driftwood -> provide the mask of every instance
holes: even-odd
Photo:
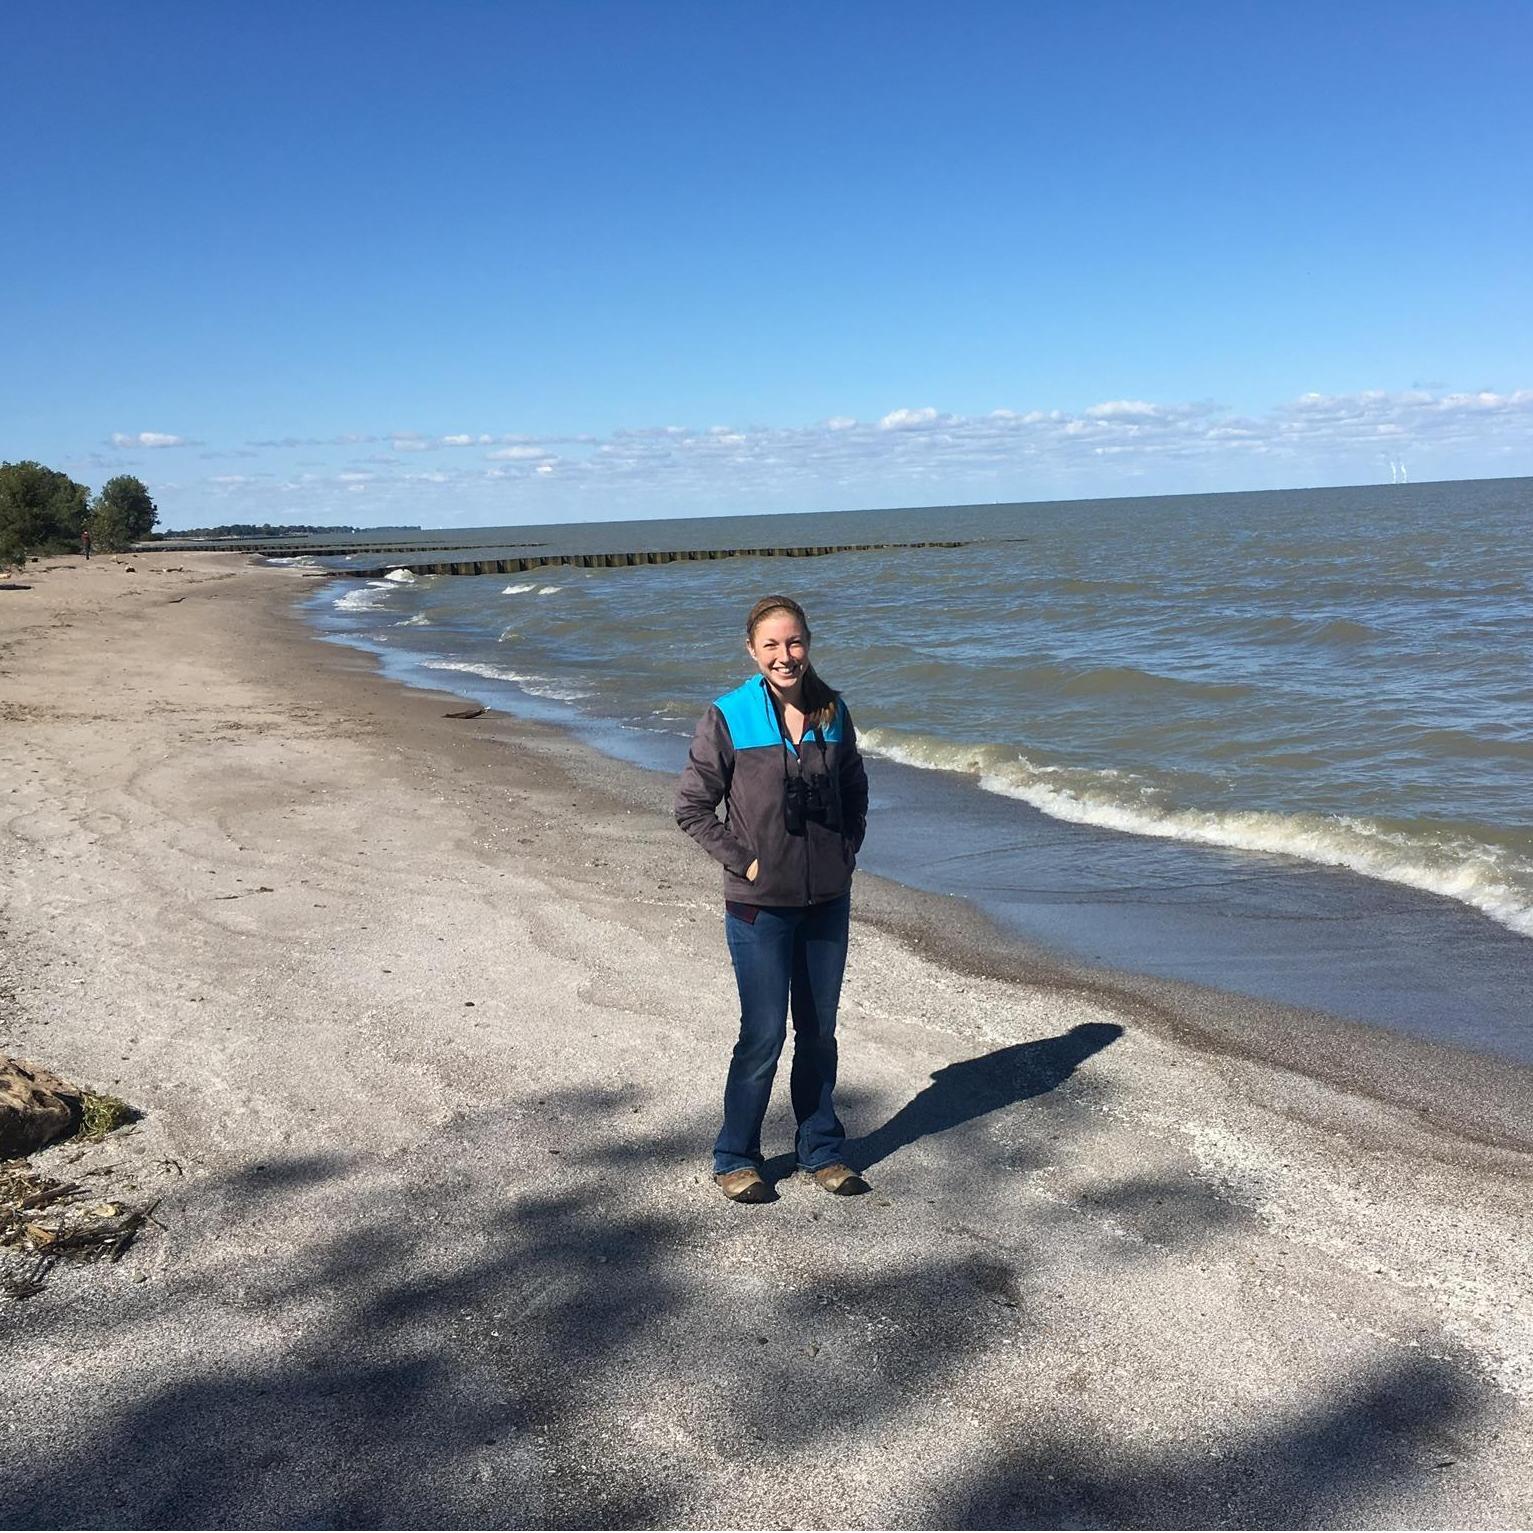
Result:
[[[466,709],[447,712],[442,716],[453,719],[471,719],[481,716],[487,711],[485,707],[479,706]]]
[[[85,1092],[83,1088],[74,1085],[41,1066],[0,1055],[0,1157],[24,1156],[69,1133],[77,1122]]]
[[[144,1223],[151,1220],[159,1200],[137,1205],[120,1198],[101,1198],[81,1183],[60,1181],[37,1172],[25,1160],[0,1164],[0,1255],[14,1251],[19,1259],[0,1266],[0,1295],[16,1299],[35,1295],[54,1262],[60,1259],[115,1263],[128,1249]]]

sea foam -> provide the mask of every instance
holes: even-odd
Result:
[[[573,702],[590,695],[588,691],[557,683],[548,678],[517,672],[510,669],[481,662],[437,659],[422,662],[423,668],[477,675],[485,678],[510,682],[531,695],[559,701]]]
[[[377,607],[387,600],[395,588],[386,582],[379,581],[369,583],[361,588],[348,591],[335,600],[333,605],[336,610],[345,611],[366,611]]]
[[[1467,903],[1517,933],[1533,937],[1533,865],[1499,848],[1424,827],[1401,831],[1362,817],[1236,809],[1213,811],[1175,804],[1164,789],[1131,773],[1036,764],[1009,746],[964,744],[870,727],[858,737],[869,752],[915,767],[975,776],[981,789],[1025,802],[1054,819],[1235,850],[1291,856],[1316,865],[1336,867]]]

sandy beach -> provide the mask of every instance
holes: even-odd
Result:
[[[842,1113],[875,1193],[841,1200],[788,1180],[772,1205],[733,1207],[711,1185],[707,1155],[737,1013],[714,868],[672,823],[668,782],[524,721],[444,718],[460,700],[380,680],[366,655],[316,639],[293,608],[314,580],[227,554],[45,560],[0,596],[0,1049],[120,1094],[146,1116],[99,1146],[56,1145],[34,1161],[161,1199],[151,1228],[116,1266],[56,1266],[39,1295],[0,1302],[0,1525],[88,1527],[1526,1527],[1533,1523],[1533,1073],[1478,1056],[1178,986],[1083,973],[1002,940],[968,906],[861,877],[841,1024]],[[784,1080],[766,1143],[791,1147]]]

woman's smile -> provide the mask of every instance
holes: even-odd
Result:
[[[781,611],[760,620],[746,646],[761,673],[781,696],[796,702],[796,690],[802,681],[808,666],[809,637],[806,626],[792,613]]]

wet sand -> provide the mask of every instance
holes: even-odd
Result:
[[[842,1110],[875,1195],[837,1200],[792,1181],[764,1208],[727,1205],[706,1172],[735,1013],[713,866],[670,823],[667,782],[523,721],[443,719],[455,699],[382,681],[365,655],[316,640],[291,608],[313,581],[227,556],[165,555],[30,567],[31,591],[0,592],[0,816],[5,824],[0,1046],[121,1094],[148,1112],[138,1128],[71,1161],[65,1146],[37,1158],[160,1195],[160,1223],[116,1268],[56,1269],[40,1296],[0,1303],[0,1523],[9,1526],[1528,1526],[1530,1517],[1529,1072],[1500,1061],[1180,985],[1087,971],[1006,940],[965,904],[860,878],[842,1028]],[[783,1100],[767,1124],[771,1150],[791,1146]]]

